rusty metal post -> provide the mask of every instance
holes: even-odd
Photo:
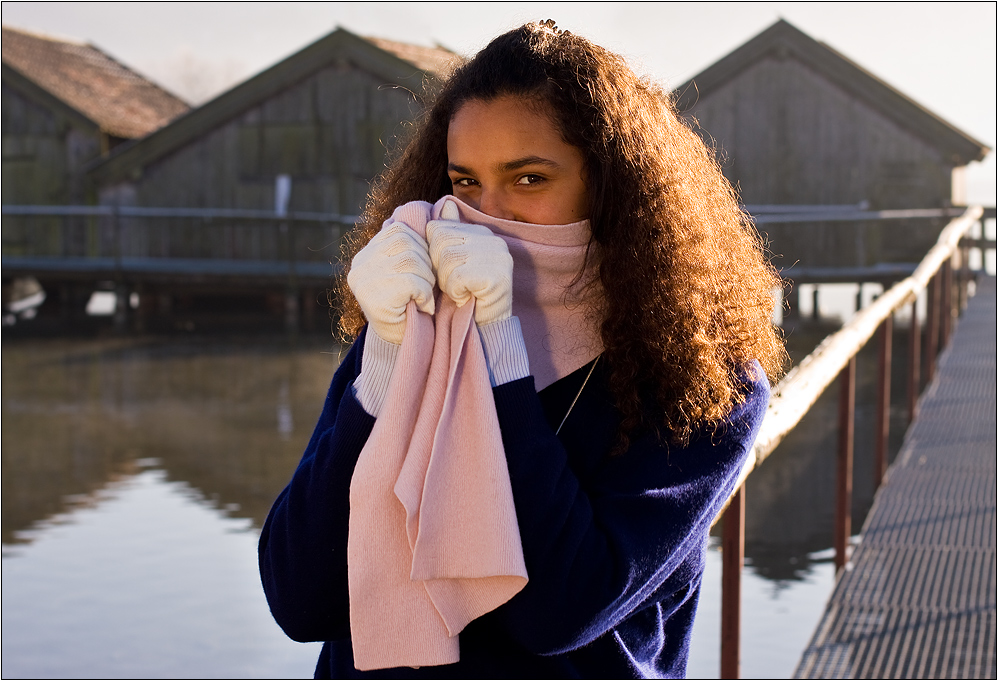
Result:
[[[913,422],[917,416],[918,399],[920,390],[920,340],[921,332],[919,327],[917,311],[917,298],[911,302],[911,322],[909,336],[908,369],[908,406],[909,424]]]
[[[841,371],[839,378],[840,391],[839,408],[839,438],[837,464],[837,483],[834,543],[835,551],[835,564],[837,572],[845,566],[848,558],[847,551],[851,528],[851,507],[855,398],[855,355]]]
[[[744,559],[744,515],[745,505],[743,484],[732,497],[723,517],[722,536],[722,593],[721,616],[721,655],[720,678],[737,679],[740,675],[740,635],[741,575]]]
[[[941,334],[940,349],[947,348],[953,325],[953,279],[952,256],[943,263],[942,276]]]
[[[893,319],[893,314],[883,320],[879,332],[878,398],[876,415],[874,477],[874,492],[878,489],[884,480],[887,462],[887,451],[890,423],[890,407]]]
[[[958,306],[957,314],[960,315],[967,306],[968,302],[968,287],[970,275],[969,268],[969,247],[967,246],[966,237],[960,241],[959,251],[960,255],[960,268],[958,280]]]
[[[938,271],[932,278],[927,292],[929,296],[928,302],[928,311],[926,327],[926,336],[924,358],[924,371],[926,385],[930,382],[934,374],[938,346],[940,311],[940,278]]]

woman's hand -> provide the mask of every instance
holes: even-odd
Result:
[[[460,308],[473,298],[477,301],[475,311],[475,323],[480,326],[509,318],[512,313],[512,280],[513,260],[504,241],[484,226],[461,223],[457,208],[452,201],[447,201],[441,211],[441,219],[430,221],[426,229],[430,256],[440,289],[454,300]]]
[[[372,329],[379,337],[393,344],[401,344],[406,324],[405,311],[409,300],[414,300],[419,310],[432,315],[435,311],[433,290],[435,278],[433,273],[426,240],[402,222],[395,221],[386,225],[353,259],[347,281]]]

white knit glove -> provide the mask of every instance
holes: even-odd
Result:
[[[453,202],[447,201],[442,208],[440,219],[428,222],[426,229],[430,256],[440,289],[454,300],[460,308],[472,298],[476,299],[475,322],[480,326],[509,318],[512,313],[512,280],[513,260],[504,241],[484,226],[461,223],[457,207]]]
[[[396,344],[401,344],[406,324],[405,312],[409,299],[414,300],[421,311],[431,314],[435,311],[433,289],[435,280],[426,241],[404,223],[396,221],[387,224],[353,259],[347,281],[373,331],[384,340]]]

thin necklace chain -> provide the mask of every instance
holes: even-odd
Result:
[[[556,435],[558,435],[563,426],[587,384],[598,362],[601,355],[598,355],[594,361],[584,381],[578,391],[561,422],[555,432]]]

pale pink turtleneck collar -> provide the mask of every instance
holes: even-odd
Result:
[[[513,314],[519,317],[536,389],[540,390],[588,363],[602,352],[597,305],[603,290],[597,281],[594,286],[595,273],[592,267],[576,282],[584,264],[591,232],[588,220],[562,225],[541,225],[507,220],[487,215],[452,196],[446,196],[436,202],[437,210],[449,199],[457,205],[462,221],[486,226],[505,241],[513,258]]]

